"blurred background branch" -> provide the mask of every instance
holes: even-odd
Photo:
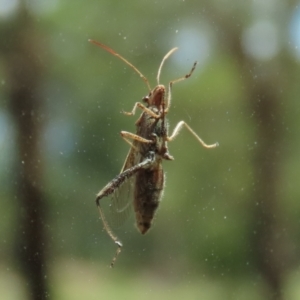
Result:
[[[3,55],[6,89],[8,105],[16,129],[15,142],[16,151],[12,167],[14,175],[10,178],[14,182],[11,199],[16,202],[16,228],[15,235],[17,248],[16,257],[18,261],[16,268],[22,272],[28,286],[31,299],[46,299],[48,294],[46,280],[47,276],[46,265],[46,249],[47,241],[45,229],[46,223],[46,197],[44,191],[43,175],[44,161],[41,146],[41,138],[44,126],[43,96],[40,92],[43,74],[43,61],[41,56],[40,41],[38,26],[23,5],[14,20],[2,28],[2,34],[1,51]]]

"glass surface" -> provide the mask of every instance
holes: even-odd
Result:
[[[298,299],[300,294],[298,269],[300,200],[299,177],[299,71],[300,9],[288,1],[192,1],[110,1],[10,1],[0,0],[0,7],[0,200],[1,215],[0,238],[0,288],[3,299],[23,300],[44,298],[63,299]],[[180,48],[166,60],[161,72],[160,83],[168,87],[169,82],[188,74],[196,60],[198,65],[190,78],[173,85],[171,106],[167,116],[170,134],[182,119],[208,144],[219,142],[219,148],[205,150],[187,129],[183,128],[174,140],[168,143],[169,152],[176,160],[162,162],[166,181],[162,198],[151,229],[146,235],[141,235],[135,227],[135,214],[131,213],[127,221],[115,230],[124,246],[113,270],[108,268],[117,248],[105,231],[95,203],[96,195],[103,187],[120,173],[130,146],[120,136],[121,131],[136,133],[136,122],[143,111],[138,107],[134,116],[125,116],[121,111],[129,111],[149,93],[149,89],[137,72],[119,58],[88,42],[90,38],[107,45],[137,68],[147,79],[152,90],[158,84],[156,78],[159,66],[165,54],[174,47]]]

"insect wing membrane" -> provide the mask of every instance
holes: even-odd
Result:
[[[107,218],[109,223],[112,227],[117,228],[124,224],[125,221],[127,220],[131,213],[132,209],[133,189],[134,189],[135,181],[136,176],[134,175],[124,181],[121,185],[111,196],[109,207],[109,212],[107,212]]]
[[[109,197],[109,205],[108,209],[102,205],[104,213],[107,217],[107,220],[110,226],[117,228],[124,224],[124,223],[129,217],[132,211],[133,198],[136,179],[135,174],[126,179]],[[128,154],[123,167],[121,173],[125,171],[138,163],[140,156],[132,147]]]

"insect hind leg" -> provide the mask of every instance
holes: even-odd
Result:
[[[115,243],[117,246],[116,254],[113,258],[110,266],[113,267],[117,259],[117,258],[121,251],[123,245],[116,235],[114,234],[105,217],[103,210],[101,209],[100,202],[101,199],[114,193],[120,186],[122,184],[131,177],[137,173],[141,169],[150,167],[155,161],[155,154],[153,151],[149,151],[148,155],[143,161],[136,165],[126,170],[117,176],[111,181],[98,193],[96,198],[96,202],[102,222],[106,231],[110,237]]]
[[[180,121],[176,126],[174,129],[172,134],[167,139],[167,141],[173,141],[183,127],[184,126],[188,129],[193,136],[197,139],[204,148],[214,148],[220,145],[217,143],[211,144],[209,145],[204,142],[186,122],[182,121]]]
[[[118,256],[121,252],[122,246],[123,246],[121,242],[118,238],[113,232],[108,223],[100,206],[100,199],[102,199],[98,196],[96,200],[96,202],[102,222],[106,231],[110,237],[115,243],[117,245],[117,249],[115,254],[111,262],[110,267],[112,268],[114,265],[116,261]]]

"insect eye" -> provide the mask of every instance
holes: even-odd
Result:
[[[148,95],[142,98],[142,100],[143,102],[148,103],[149,101],[149,96]]]
[[[150,97],[152,96],[152,92],[151,92],[146,96],[142,98],[144,99],[142,99],[145,103],[149,103]]]

